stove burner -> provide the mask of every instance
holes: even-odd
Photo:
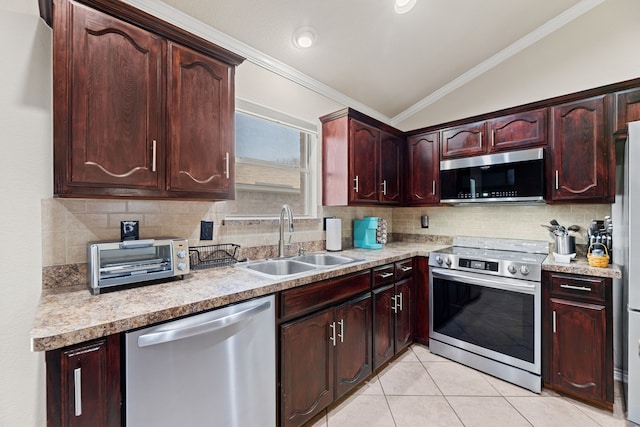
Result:
[[[541,281],[541,265],[548,254],[548,242],[511,239],[494,239],[463,237],[454,237],[454,246],[440,250],[431,254],[429,261],[429,266],[458,270],[470,271],[533,281]]]

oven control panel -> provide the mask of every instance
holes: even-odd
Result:
[[[459,267],[480,270],[484,271],[488,271],[499,272],[499,262],[476,260],[472,259],[460,258],[458,264]]]

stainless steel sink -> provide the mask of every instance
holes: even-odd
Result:
[[[356,259],[349,257],[331,254],[323,253],[314,253],[293,257],[292,259],[303,262],[316,265],[328,266],[332,266],[350,263],[356,261]]]
[[[271,259],[267,260],[246,264],[246,268],[253,271],[262,273],[273,276],[285,276],[297,274],[317,269],[317,266],[291,259]],[[245,267],[238,265],[240,268]]]
[[[273,278],[282,278],[316,270],[326,269],[362,260],[344,256],[324,253],[313,253],[287,258],[278,258],[238,263],[234,265],[237,268],[244,269],[262,276]]]

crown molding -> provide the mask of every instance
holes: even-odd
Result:
[[[469,70],[424,98],[401,113],[393,117],[390,122],[391,126],[396,126],[400,123],[416,114],[420,111],[441,99],[467,83],[471,81],[510,58],[521,52],[538,41],[559,29],[596,7],[605,2],[607,0],[584,0],[560,14],[491,57],[475,66]]]
[[[309,76],[294,68],[208,25],[187,14],[176,9],[161,1],[155,0],[121,0],[126,3],[193,34],[246,58],[246,60],[330,99],[345,106],[350,106],[361,112],[386,123],[392,121],[389,117]]]

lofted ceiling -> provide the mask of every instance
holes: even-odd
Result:
[[[163,2],[152,0],[124,0],[130,3],[176,22],[189,16],[206,25],[196,28],[209,39],[246,57],[249,61],[278,73],[342,104],[350,106],[390,124],[399,123],[454,90],[597,6],[606,0],[419,0],[411,11],[403,15],[394,14],[393,0],[164,0],[166,11],[157,5]],[[296,48],[292,42],[292,35],[298,27],[310,25],[317,31],[316,43],[309,49]]]

